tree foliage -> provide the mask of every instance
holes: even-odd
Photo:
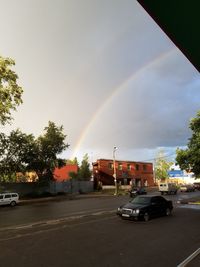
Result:
[[[13,131],[12,131],[9,136],[4,135],[6,134],[1,133],[0,136],[0,166],[1,180],[14,180],[16,176],[14,175],[18,172],[23,172],[25,171],[27,166],[28,158],[33,158],[34,144],[34,139],[33,135],[27,135],[23,133],[18,129]]]
[[[190,171],[194,173],[196,177],[200,177],[200,111],[198,111],[196,117],[191,119],[189,126],[192,132],[192,134],[191,138],[190,138],[186,149],[180,149],[178,148],[176,152],[176,161],[179,165],[182,170],[185,170]]]
[[[69,144],[66,144],[65,141],[66,136],[63,132],[63,126],[57,127],[54,122],[49,122],[47,127],[44,128],[45,133],[37,138],[35,141],[36,146],[35,147],[36,151],[35,152],[36,156],[29,163],[27,167],[30,171],[35,170],[39,178],[39,180],[48,180],[46,181],[53,179],[53,172],[56,167],[61,167],[65,165],[66,161],[60,158],[58,158],[58,155],[62,153],[65,149],[69,147]]]
[[[74,158],[74,160],[72,160],[73,164],[77,164],[78,166],[78,171],[77,173],[71,172],[70,171],[70,175],[71,179],[74,179],[86,181],[90,180],[91,176],[91,172],[90,167],[88,154],[85,154],[81,162],[81,165],[79,166],[77,158]]]
[[[17,75],[11,68],[15,64],[14,60],[13,60],[9,58],[4,58],[0,56],[0,124],[4,125],[8,122],[10,122],[12,118],[11,113],[11,111],[16,110],[17,106],[19,106],[22,102],[22,97],[23,89],[17,83],[18,76]]]
[[[54,122],[49,122],[48,126],[44,130],[44,134],[36,138],[32,135],[28,135],[21,132],[20,130],[12,131],[9,136],[2,134],[0,136],[0,170],[2,175],[12,177],[12,174],[18,172],[32,171],[36,172],[38,176],[40,181],[48,181],[53,179],[53,172],[56,167],[61,167],[65,165],[66,161],[57,156],[64,151],[69,145],[65,143],[66,134],[64,135],[62,126],[60,127],[56,126]]]
[[[155,176],[157,180],[166,179],[168,178],[168,172],[172,164],[172,162],[168,162],[165,157],[163,149],[162,151],[161,149],[158,153],[158,154],[155,160]]]
[[[80,169],[77,157],[73,158],[75,159],[69,159],[68,158],[67,163],[72,164],[73,164],[77,165],[78,169],[77,172],[71,171],[73,172],[69,172],[70,179],[74,179],[79,180],[79,171]]]
[[[90,167],[88,154],[85,154],[81,163],[81,165],[79,171],[79,176],[81,180],[90,180],[91,176],[91,172]]]

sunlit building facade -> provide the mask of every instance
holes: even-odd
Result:
[[[104,185],[114,185],[114,165],[115,163],[116,173],[116,181],[122,185],[128,185],[132,184],[136,186],[154,186],[153,164],[148,162],[123,161],[119,161],[119,160],[114,161],[111,159],[99,159],[91,165],[93,165],[93,172],[94,186],[98,184],[99,182],[103,184]]]
[[[54,180],[58,182],[62,182],[70,179],[70,173],[77,173],[78,171],[78,165],[76,164],[66,164],[66,165],[60,168],[55,168],[54,173],[53,171]]]

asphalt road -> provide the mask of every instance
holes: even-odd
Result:
[[[176,266],[196,250],[200,247],[200,230],[199,226],[200,216],[200,209],[195,209],[182,205],[176,205],[172,216],[154,219],[148,222],[134,222],[122,220],[115,215],[115,208],[128,199],[127,195],[126,197],[113,197],[85,199],[37,204],[26,206],[21,206],[11,209],[8,207],[0,209],[0,218],[1,222],[0,235],[0,245],[1,249],[0,258],[0,266],[8,267],[30,267],[34,266],[41,267],[91,266],[104,267],[120,266],[133,267],[131,266],[140,267],[146,266],[151,267],[171,267]],[[181,194],[178,197],[174,196],[168,196],[176,202],[183,195],[183,199],[191,195]],[[6,220],[13,219],[14,223]]]
[[[20,205],[13,208],[9,207],[0,207],[0,228],[11,227],[17,227],[21,225],[32,224],[54,220],[60,219],[73,216],[80,216],[88,214],[92,214],[96,212],[111,211],[115,211],[118,206],[128,201],[130,196],[115,196],[95,197],[89,198],[83,195],[82,198],[78,197],[73,200],[63,200],[46,202],[27,204],[29,205]],[[176,195],[163,196],[169,199],[171,199],[176,206],[177,201],[188,198],[198,196],[200,197],[200,191],[189,193],[180,193]],[[147,193],[150,194],[156,194],[160,195],[160,193],[158,192]]]
[[[33,227],[23,228],[15,230],[4,231],[0,233],[0,244],[1,248],[0,259],[1,266],[8,267],[30,267],[34,266],[41,267],[50,266],[48,267],[85,266],[95,266],[100,267],[104,266],[111,267],[117,266],[136,267],[141,267],[146,266],[151,267],[171,267],[176,266],[197,249],[200,245],[200,230],[199,228],[200,214],[199,210],[188,209],[184,208],[175,208],[173,216],[154,219],[147,223],[143,222],[137,222],[125,221],[117,217],[114,213],[106,214],[92,215],[85,217],[73,219],[63,222],[58,222],[54,224],[44,225],[36,225]]]
[[[8,228],[18,227],[21,225],[32,224],[60,219],[77,216],[82,216],[99,212],[111,211],[115,211],[118,206],[125,202],[129,200],[128,196],[106,196],[104,197],[83,198],[79,198],[72,200],[62,200],[50,202],[33,203],[28,205],[17,206],[13,208],[9,207],[0,207],[0,229],[7,227]]]

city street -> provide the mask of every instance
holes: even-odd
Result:
[[[6,207],[0,209],[0,242],[1,248],[0,259],[1,265],[5,267],[9,266],[38,266],[62,267],[71,266],[106,266],[110,267],[115,266],[149,266],[161,266],[166,267],[176,266],[200,247],[200,231],[199,227],[200,215],[200,209],[195,209],[190,206],[176,204],[177,200],[181,198],[185,198],[200,194],[200,192],[196,192],[187,194],[183,193],[176,196],[167,196],[166,198],[174,200],[175,205],[174,211],[172,216],[153,219],[148,222],[135,222],[123,220],[115,215],[116,208],[128,200],[128,196],[91,198],[54,202],[41,203],[24,206],[19,206],[13,209]]]
[[[0,228],[11,227],[16,227],[21,225],[34,224],[39,222],[43,222],[60,219],[67,218],[73,216],[81,216],[98,212],[106,212],[104,211],[114,212],[118,206],[124,203],[129,201],[129,195],[121,196],[93,196],[81,195],[72,200],[65,199],[65,198],[52,201],[46,201],[37,203],[30,203],[26,205],[19,205],[13,208],[9,207],[0,207]],[[179,193],[176,195],[167,195],[163,196],[173,201],[175,206],[177,205],[177,201],[186,199],[193,197],[200,196],[200,191],[189,193]],[[158,191],[154,192],[150,192],[147,194],[152,194],[161,195]]]

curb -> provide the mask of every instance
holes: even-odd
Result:
[[[107,194],[97,195],[94,194],[90,195],[84,194],[86,195],[71,195],[59,197],[59,196],[43,198],[30,199],[24,200],[20,200],[18,204],[19,205],[25,205],[37,203],[49,202],[58,201],[72,200],[85,199],[94,198],[111,197],[115,197],[117,196]]]
[[[177,203],[180,204],[196,205],[200,205],[200,202],[199,198],[196,200],[190,200],[192,199],[188,200],[178,200]],[[198,201],[199,203],[197,203]]]

